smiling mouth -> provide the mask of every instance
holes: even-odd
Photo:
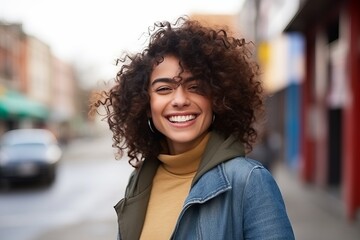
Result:
[[[196,115],[174,115],[176,116],[172,116],[168,117],[168,120],[173,123],[182,123],[190,121],[196,118]]]

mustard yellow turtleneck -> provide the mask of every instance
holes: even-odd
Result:
[[[154,239],[159,240],[166,240],[170,239],[171,235],[174,230],[176,223],[185,200],[189,192],[192,180],[196,173],[202,156],[209,138],[210,134],[207,134],[201,142],[193,149],[178,155],[172,155],[160,154],[158,157],[161,163],[153,180],[152,188],[142,232],[140,239],[143,240],[150,240]]]

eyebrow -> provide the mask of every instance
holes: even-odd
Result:
[[[155,79],[151,84],[151,86],[155,85],[155,84],[160,82],[165,83],[169,83],[178,84],[180,83],[173,78],[157,78],[159,79]],[[195,77],[192,76],[187,78],[183,78],[179,81],[183,82],[187,82],[195,80]]]
[[[166,83],[177,83],[174,79],[170,78],[157,78],[159,79],[155,79],[151,84],[152,86],[159,82]]]

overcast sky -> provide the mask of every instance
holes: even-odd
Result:
[[[169,20],[174,21],[178,16],[195,12],[221,14],[227,13],[232,14],[238,12],[243,0],[0,0],[0,21],[13,22],[22,22],[26,33],[33,35],[50,45],[54,54],[65,61],[82,63],[86,66],[91,66],[93,73],[92,77],[96,79],[105,79],[112,78],[117,69],[113,65],[114,61],[124,50],[135,51],[142,49],[143,38],[139,37],[155,21]]]

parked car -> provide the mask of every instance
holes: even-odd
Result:
[[[57,166],[62,154],[62,151],[55,136],[48,130],[41,129],[18,129],[5,132],[0,139],[0,176],[2,180],[12,184],[15,181],[42,180],[45,183],[50,184],[54,182],[56,176]]]

